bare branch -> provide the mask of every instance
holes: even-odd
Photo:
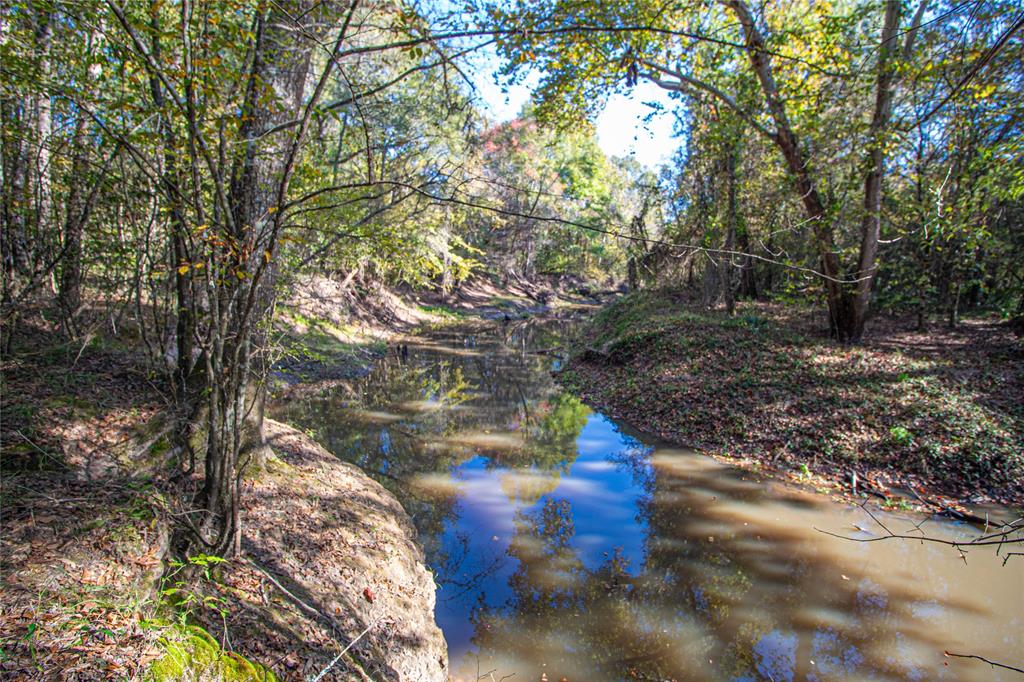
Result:
[[[1001,663],[993,661],[979,655],[954,653],[949,651],[944,651],[944,655],[951,657],[973,659],[983,661],[991,666],[1009,670],[1024,674],[1024,669]]]

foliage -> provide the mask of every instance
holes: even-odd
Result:
[[[889,4],[899,25],[891,44],[883,40],[890,17],[881,3],[797,1],[754,6],[739,0],[724,2],[691,1],[669,5],[641,0],[617,3],[529,0],[511,6],[494,4],[485,8],[490,25],[530,27],[498,37],[509,83],[539,77],[537,113],[540,120],[566,126],[594,118],[613,94],[627,93],[642,79],[666,89],[680,102],[676,114],[687,143],[669,173],[670,220],[664,225],[668,241],[687,246],[673,254],[666,248],[649,253],[645,262],[654,276],[677,284],[703,276],[705,289],[737,289],[747,298],[766,293],[814,300],[815,273],[826,294],[834,334],[856,341],[863,319],[851,320],[852,331],[841,329],[844,316],[864,317],[870,305],[919,312],[923,325],[933,313],[942,313],[955,325],[960,309],[994,309],[1005,315],[1020,315],[1024,305],[1024,274],[1011,254],[1018,250],[1021,195],[1020,150],[1020,66],[1015,3],[997,2],[971,9],[960,3]],[[732,213],[726,160],[740,151],[736,173],[737,210]],[[1010,39],[1001,50],[993,36]]]

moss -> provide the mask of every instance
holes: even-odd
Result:
[[[264,456],[253,458],[245,468],[243,472],[243,480],[254,482],[265,480],[276,475],[287,475],[292,468],[288,463],[281,459],[268,448]]]
[[[150,448],[150,454],[154,457],[159,457],[167,453],[170,449],[170,440],[166,435],[159,438]]]
[[[120,556],[124,557],[136,555],[140,553],[144,550],[146,545],[145,540],[135,523],[127,523],[118,525],[112,528],[110,532],[110,537],[116,553]]]
[[[276,682],[277,678],[269,669],[236,653],[223,651],[218,642],[204,629],[196,626],[177,626],[168,634],[158,640],[165,653],[151,664],[144,678],[149,682],[211,681],[240,682]]]

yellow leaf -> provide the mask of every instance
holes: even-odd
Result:
[[[179,274],[183,274],[187,273],[190,268],[190,264],[184,264],[180,266],[179,266],[177,270]]]

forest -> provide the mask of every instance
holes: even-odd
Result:
[[[1014,679],[1023,672],[1024,336],[1024,6],[1015,0],[170,0],[0,0],[0,678],[16,680],[237,680]]]

